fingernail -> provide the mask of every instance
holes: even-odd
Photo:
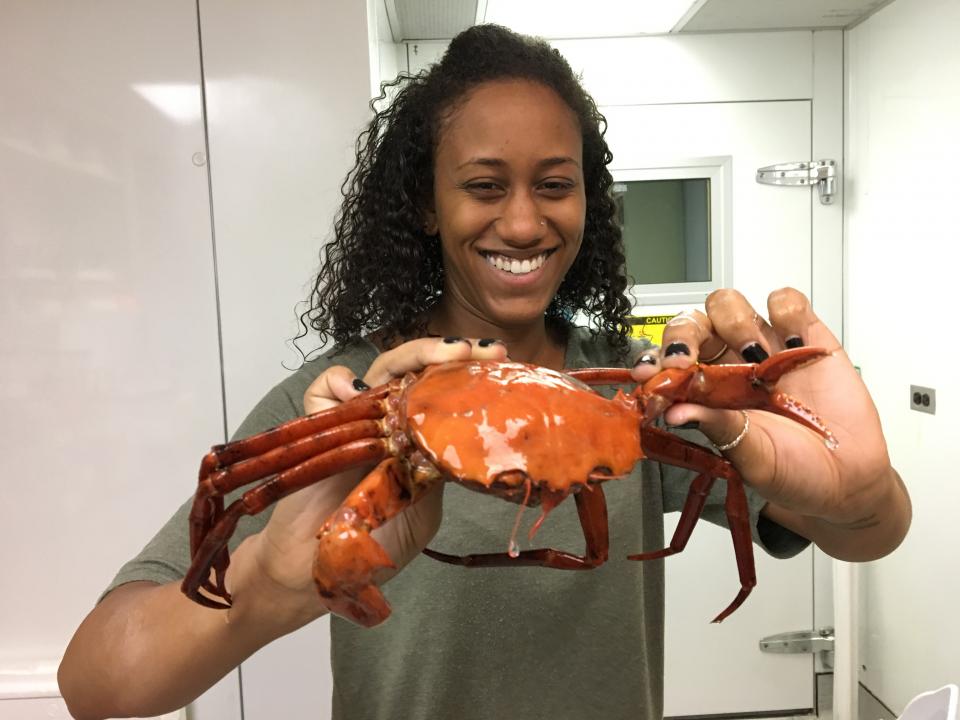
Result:
[[[362,392],[370,389],[370,386],[361,379],[356,377],[353,381],[353,386],[358,392]]]
[[[747,346],[741,350],[741,356],[750,363],[760,363],[768,359],[769,355],[758,343],[754,343]]]
[[[483,338],[478,341],[478,346],[484,348],[488,347],[496,343],[501,342],[497,339],[493,338]]]
[[[699,421],[689,421],[680,425],[669,425],[668,427],[672,429],[693,430],[699,429],[700,425]]]
[[[458,336],[449,336],[443,338],[443,342],[447,344],[454,344],[463,341],[463,338]]]
[[[641,355],[635,363],[634,366],[642,364],[656,365],[657,361],[655,356],[646,352],[645,354]]]
[[[785,346],[788,348],[794,348],[803,347],[804,344],[802,340],[799,336],[790,336],[785,341]]]
[[[690,355],[689,347],[685,343],[675,342],[668,345],[663,356],[668,357],[674,355]]]

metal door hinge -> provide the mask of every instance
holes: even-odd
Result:
[[[835,643],[834,630],[831,626],[817,631],[811,630],[782,633],[765,637],[759,643],[761,652],[776,653],[785,653],[789,654],[800,653],[833,652]]]
[[[832,204],[836,190],[836,162],[832,160],[821,160],[810,162],[796,162],[773,165],[758,169],[756,178],[757,182],[762,184],[806,187],[816,185],[818,189],[821,204]]]

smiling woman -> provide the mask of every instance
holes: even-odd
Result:
[[[467,100],[445,120],[436,152],[433,207],[425,213],[428,234],[439,234],[446,273],[442,298],[429,312],[431,326],[441,331],[456,327],[460,333],[473,337],[500,336],[512,346],[523,339],[546,351],[552,349],[544,336],[529,336],[531,328],[542,326],[543,316],[577,256],[583,240],[586,205],[582,167],[582,145],[579,125],[572,111],[551,89],[527,80],[500,80],[486,83],[470,93]],[[533,362],[557,365],[562,356],[556,346],[552,355],[532,356]]]
[[[610,195],[609,150],[603,138],[606,123],[564,59],[552,48],[496,26],[477,26],[455,37],[442,61],[425,74],[397,79],[397,96],[376,116],[358,144],[357,163],[313,294],[309,323],[320,335],[343,343],[360,333],[371,333],[383,348],[426,334],[500,338],[510,344],[511,354],[556,366],[562,357],[564,319],[584,310],[622,354],[628,353],[623,249]],[[495,305],[507,316],[487,316]],[[523,270],[523,260],[531,262],[530,278]]]
[[[889,462],[875,410],[854,369],[800,293],[787,289],[770,295],[768,324],[736,290],[711,294],[704,313],[690,313],[665,328],[663,358],[649,345],[629,342],[624,259],[611,189],[604,121],[563,58],[547,44],[494,26],[477,26],[455,38],[440,63],[418,76],[399,79],[397,94],[357,141],[357,165],[345,184],[343,205],[317,279],[308,320],[321,337],[337,341],[332,351],[300,368],[266,395],[235,434],[240,439],[353,399],[372,386],[451,360],[514,360],[558,369],[637,364],[630,373],[637,382],[664,368],[691,367],[702,348],[710,360],[759,361],[789,345],[825,346],[823,360],[790,373],[777,387],[814,406],[840,440],[835,450],[806,428],[769,413],[673,404],[664,417],[673,425],[695,420],[753,488],[738,519],[749,521],[754,541],[779,557],[795,554],[812,540],[839,558],[867,559],[887,552],[899,542],[909,521],[909,502]],[[372,630],[333,616],[331,626],[335,718],[661,718],[663,674],[663,563],[628,560],[663,548],[663,512],[681,509],[691,478],[686,471],[645,460],[605,487],[607,507],[593,495],[595,512],[608,515],[610,562],[588,573],[520,566],[473,569],[436,562],[420,554],[428,544],[445,558],[506,550],[516,514],[499,499],[440,483],[411,503],[411,489],[398,481],[377,486],[408,502],[369,502],[366,468],[335,475],[286,496],[268,510],[248,496],[238,512],[253,515],[237,526],[238,547],[213,559],[215,572],[203,586],[233,603],[228,610],[205,607],[184,597],[179,585],[191,562],[190,531],[202,530],[206,509],[186,503],[138,556],[124,566],[71,642],[60,670],[61,690],[77,718],[155,714],[185,705],[255,650],[337,608],[331,591],[319,597],[312,578],[331,569],[315,551],[318,528],[343,540],[335,587],[345,587],[373,566],[394,614]],[[542,545],[576,553],[585,535],[572,503],[564,503],[538,531]],[[707,518],[723,517],[722,488],[705,501]],[[579,312],[591,318],[593,331],[571,324]]]

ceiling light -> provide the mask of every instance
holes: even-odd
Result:
[[[668,33],[696,7],[703,5],[703,0],[487,0],[478,4],[478,22],[496,23],[510,28],[517,32],[551,39],[626,36]]]

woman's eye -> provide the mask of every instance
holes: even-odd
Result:
[[[503,191],[502,187],[497,183],[492,181],[474,181],[472,182],[464,183],[462,187],[469,193],[483,197],[493,196],[501,194]]]
[[[540,183],[540,188],[549,194],[554,195],[562,195],[571,191],[574,187],[574,183],[566,180],[547,180]]]

